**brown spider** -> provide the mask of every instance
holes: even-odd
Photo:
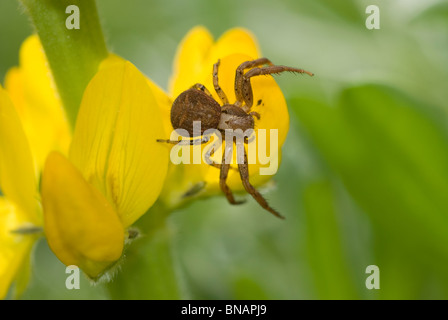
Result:
[[[193,122],[200,121],[201,125],[201,136],[206,130],[215,129],[221,132],[223,138],[226,129],[245,131],[249,129],[254,129],[254,117],[260,120],[260,115],[256,112],[250,112],[253,102],[253,94],[250,82],[251,77],[262,75],[276,74],[287,71],[307,74],[313,76],[311,72],[290,67],[273,65],[266,57],[241,63],[236,70],[234,90],[237,102],[230,104],[225,93],[220,87],[218,80],[219,61],[213,65],[213,84],[216,92],[223,104],[222,108],[203,85],[198,83],[180,94],[173,103],[171,110],[171,122],[174,129],[183,129],[187,131],[190,137],[194,137]],[[271,207],[260,193],[249,182],[248,164],[246,150],[242,148],[244,154],[242,163],[238,163],[238,168],[244,188],[262,207],[276,216],[283,219],[284,217]],[[220,187],[231,204],[238,204],[243,202],[235,200],[231,191],[226,182],[231,163],[226,157],[233,148],[233,142],[225,145],[221,164],[206,161],[211,165],[220,169]],[[207,143],[209,139],[199,139],[189,140],[189,145]],[[177,144],[182,142],[163,139],[157,139],[158,142]],[[245,69],[252,69],[245,73]],[[208,153],[209,158],[212,153]]]

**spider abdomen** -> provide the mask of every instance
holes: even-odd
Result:
[[[171,122],[174,129],[183,129],[187,131],[191,137],[202,135],[206,129],[216,129],[220,121],[221,113],[221,107],[214,99],[203,92],[196,89],[189,89],[180,94],[173,103],[171,110]],[[195,121],[200,121],[201,125],[200,134],[193,132],[193,125]]]

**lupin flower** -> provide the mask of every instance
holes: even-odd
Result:
[[[105,60],[85,91],[69,152],[68,146],[72,137],[42,49],[37,36],[32,36],[24,42],[21,51],[21,66],[9,71],[5,80],[8,91],[0,88],[0,187],[3,195],[0,199],[0,298],[4,298],[13,280],[25,287],[27,262],[34,241],[44,232],[50,247],[58,258],[67,265],[77,265],[92,279],[97,278],[121,257],[128,233],[127,229],[152,205],[159,195],[166,173],[168,162],[167,150],[154,141],[164,132],[158,105],[151,88],[151,84],[131,63],[112,55]]]
[[[29,272],[29,260],[30,252],[35,241],[42,233],[42,212],[38,187],[42,166],[49,150],[58,150],[62,152],[66,152],[70,139],[70,131],[46,61],[45,55],[37,36],[33,35],[26,39],[20,48],[20,65],[8,71],[5,80],[5,89],[0,87],[0,244],[0,299],[5,297],[12,282],[16,283],[16,297],[25,289]]]
[[[218,74],[219,84],[231,103],[236,101],[234,88],[235,82],[235,71],[242,62],[253,60],[261,57],[257,42],[251,33],[241,28],[230,29],[215,42],[209,31],[203,27],[195,27],[184,38],[178,49],[174,63],[174,70],[170,80],[168,94],[172,102],[181,93],[197,83],[203,84],[211,93],[216,101],[220,101],[213,84],[213,66],[219,59],[220,63]],[[266,139],[270,142],[269,129],[278,129],[278,158],[274,157],[267,145],[267,154],[271,153],[271,161],[280,161],[280,149],[286,138],[289,127],[289,116],[287,106],[283,94],[272,76],[263,76],[251,78],[254,97],[254,104],[251,110],[256,112],[260,115],[260,119],[255,119],[255,134],[260,129],[266,129]],[[198,186],[204,186],[199,194],[208,195],[220,193],[219,182],[219,170],[206,164],[203,160],[202,164],[171,165],[166,185],[162,194],[163,200],[172,206],[179,205]],[[255,187],[265,184],[272,176],[259,174],[259,169],[270,165],[262,164],[258,160],[249,166],[250,181]],[[230,170],[227,183],[233,191],[240,191],[244,190],[238,170]],[[165,103],[160,105],[165,108],[162,112],[167,130],[165,137],[169,138],[173,128],[170,121],[170,112],[171,104]],[[202,154],[213,142],[199,146],[193,146],[190,148],[202,148]],[[221,159],[211,157],[215,162],[220,163]],[[233,152],[234,158],[237,152]]]
[[[98,278],[121,257],[128,227],[147,211],[157,198],[164,182],[168,164],[168,151],[156,142],[156,138],[164,133],[163,125],[156,100],[146,78],[129,62],[115,56],[110,56],[102,64],[99,70],[85,90],[78,116],[68,159],[57,153],[52,153],[47,159],[42,178],[42,200],[44,212],[45,232],[50,248],[65,265],[77,265],[92,279]]]

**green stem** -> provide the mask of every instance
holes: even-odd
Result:
[[[44,49],[70,124],[74,128],[76,118],[84,90],[98,68],[99,64],[108,54],[97,12],[95,0],[20,0],[24,6],[38,34]],[[66,13],[66,8],[70,5],[76,5],[79,9],[79,29],[67,29],[66,20],[71,16],[72,12]]]
[[[170,211],[158,202],[135,224],[143,234],[132,243],[128,247],[125,252],[125,258],[122,264],[121,269],[111,282],[107,285],[112,299],[131,299],[172,300],[181,298],[178,274],[177,275],[176,271],[171,248],[171,232],[166,220]]]

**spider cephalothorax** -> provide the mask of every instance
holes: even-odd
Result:
[[[243,132],[254,128],[254,117],[260,119],[259,113],[250,111],[253,104],[253,94],[250,82],[250,77],[261,75],[275,74],[287,71],[307,74],[311,76],[314,74],[302,69],[273,65],[266,57],[250,61],[246,61],[238,66],[235,76],[235,89],[236,103],[230,104],[225,93],[220,87],[218,80],[219,61],[213,65],[213,80],[214,88],[223,105],[219,104],[202,84],[196,84],[189,89],[181,93],[174,101],[171,110],[171,122],[174,129],[183,129],[183,132],[187,132],[189,137],[195,137],[202,136],[206,130],[214,129],[220,131],[224,140],[226,130],[235,130],[239,129]],[[279,218],[283,218],[278,212],[271,207],[263,197],[249,182],[248,162],[245,148],[237,149],[243,151],[242,161],[238,163],[238,168],[244,188],[261,206]],[[242,203],[235,200],[230,189],[226,184],[230,163],[226,156],[233,147],[233,141],[226,144],[221,164],[210,162],[208,163],[220,169],[220,187],[231,204],[237,204]],[[189,144],[205,143],[210,141],[206,138],[190,140]],[[194,124],[197,120],[201,124],[199,133],[194,130]],[[158,139],[157,141],[178,144],[180,141]],[[246,68],[250,70],[245,73]]]

